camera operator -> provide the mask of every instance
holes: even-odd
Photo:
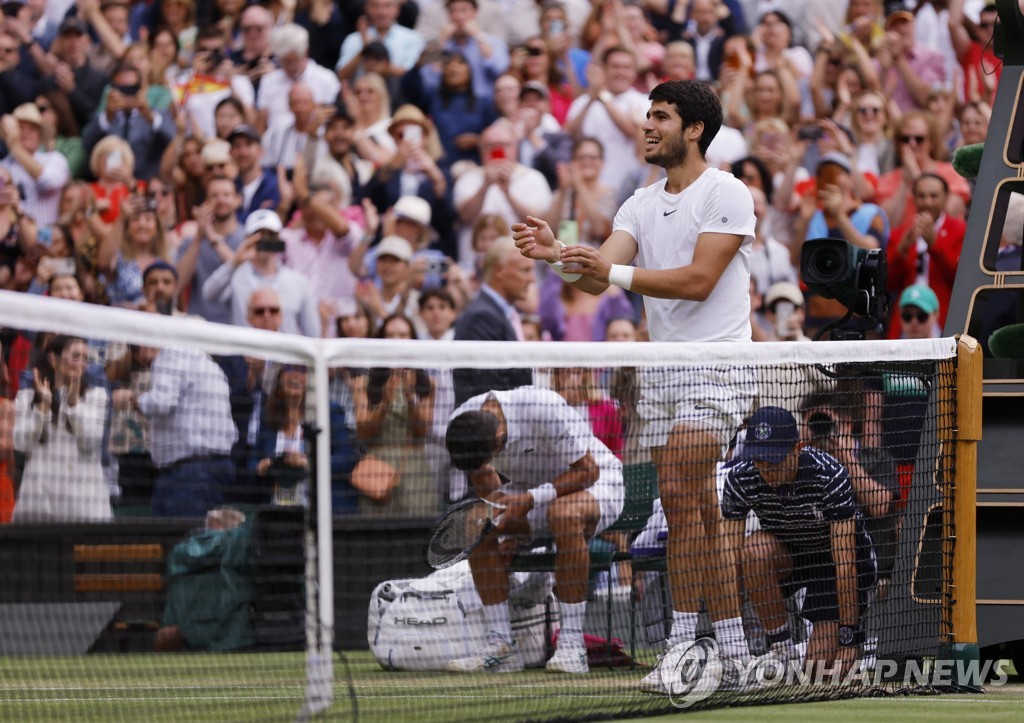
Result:
[[[801,405],[801,413],[804,442],[829,453],[848,469],[855,498],[865,516],[866,526],[874,544],[877,559],[880,597],[891,576],[895,558],[898,523],[895,504],[899,498],[899,485],[895,460],[882,444],[882,399],[880,393],[872,391],[849,393],[835,391],[817,393],[807,396]],[[855,420],[853,412],[862,409],[863,419]]]
[[[159,172],[160,162],[164,150],[176,134],[172,118],[165,112],[155,112],[149,107],[141,73],[138,69],[122,61],[114,71],[109,88],[105,112],[97,113],[83,131],[83,144],[88,154],[105,135],[115,135],[126,140],[135,156],[135,177],[147,181]]]

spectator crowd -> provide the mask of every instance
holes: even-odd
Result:
[[[803,341],[844,310],[798,286],[799,251],[807,238],[831,237],[887,253],[894,310],[889,337],[937,336],[945,321],[973,189],[949,164],[953,149],[985,139],[1000,66],[991,49],[996,7],[981,0],[921,0],[905,5],[873,0],[269,0],[3,0],[0,42],[0,288],[307,336],[351,338],[591,341],[646,339],[640,298],[614,286],[599,297],[581,293],[541,265],[518,256],[508,226],[533,215],[548,220],[561,240],[597,246],[607,237],[621,202],[663,172],[643,162],[643,123],[650,89],[664,80],[693,79],[709,83],[721,97],[726,122],[706,153],[709,164],[730,171],[750,188],[759,222],[750,251],[753,340]],[[198,515],[238,493],[253,503],[297,493],[289,481],[308,465],[302,442],[306,371],[239,357],[219,358],[6,330],[2,336],[7,407],[0,407],[0,519],[108,518],[114,513],[100,487],[104,475],[121,497],[168,515]],[[431,511],[462,484],[443,461],[444,424],[453,408],[483,385],[529,383],[529,370],[500,370],[495,378],[346,368],[332,378],[332,469],[340,479],[335,511],[413,515]],[[581,375],[571,391],[581,409],[629,407],[632,388],[618,377]],[[61,485],[46,471],[58,454],[79,460],[85,500],[73,516],[38,485]],[[616,429],[618,453],[630,456],[630,412],[592,423]],[[13,505],[15,486],[27,509]]]

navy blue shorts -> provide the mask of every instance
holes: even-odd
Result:
[[[813,622],[839,621],[839,611],[836,586],[836,568],[830,551],[801,551],[787,547],[793,559],[793,572],[782,583],[784,594],[788,597],[805,588],[806,595],[801,611],[802,617]],[[858,597],[860,604],[860,613],[862,616],[868,604],[868,596],[877,579],[877,567],[872,548],[866,545],[858,545],[856,564]]]

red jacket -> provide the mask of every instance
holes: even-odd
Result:
[[[935,293],[939,301],[939,324],[944,327],[967,224],[962,220],[946,216],[942,224],[936,231],[936,237],[928,252],[928,285]],[[889,338],[898,338],[899,330],[897,301],[902,290],[916,282],[916,271],[918,251],[916,243],[912,243],[904,255],[898,254],[898,246],[905,232],[914,221],[912,216],[907,222],[892,231],[887,248],[888,274],[888,288],[894,298],[893,318],[889,330]]]

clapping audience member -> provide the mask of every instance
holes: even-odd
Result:
[[[286,364],[275,366],[276,374],[260,411],[260,425],[254,448],[251,453],[253,473],[263,483],[259,485],[264,503],[281,504],[308,503],[309,462],[305,437],[305,426],[307,403],[307,369],[303,366]],[[357,497],[350,485],[350,476],[357,459],[354,436],[346,422],[344,408],[332,404],[330,410],[330,439],[333,510],[335,514],[354,511],[357,507]]]
[[[167,261],[165,238],[156,214],[157,200],[150,196],[133,195],[123,199],[121,215],[113,230],[101,244],[97,258],[97,264],[107,278],[106,289],[110,305],[137,308],[143,303],[143,275],[147,268],[158,260]]]
[[[604,163],[604,148],[598,140],[591,138],[581,138],[574,143],[571,162],[558,164],[558,183],[547,218],[560,237],[567,242],[574,238],[579,242],[598,247],[611,232],[613,215],[617,209],[615,189],[601,183],[600,178]]]
[[[0,117],[0,137],[8,147],[8,155],[0,163],[10,171],[12,182],[22,197],[24,212],[41,225],[50,225],[56,221],[60,192],[70,179],[68,162],[63,155],[55,151],[47,151],[42,148],[42,117],[37,107],[30,102],[16,107],[12,114]]]
[[[0,285],[6,284],[13,276],[16,262],[21,255],[28,252],[36,245],[37,233],[36,223],[32,218],[25,215],[21,207],[18,188],[14,183],[10,169],[0,165]]]
[[[419,72],[413,71],[403,83],[403,89],[408,100],[416,105],[430,117],[437,131],[443,150],[443,166],[448,167],[459,161],[480,162],[479,147],[480,133],[496,119],[491,93],[479,95],[473,86],[471,68],[466,57],[459,52],[455,51],[445,55],[439,75],[431,66],[424,66]]]
[[[56,151],[65,157],[71,178],[82,178],[87,171],[88,157],[85,151],[78,125],[66,96],[58,90],[51,90],[36,97],[35,104],[41,116],[42,141],[41,149],[48,152]]]
[[[105,521],[113,518],[109,492],[101,464],[101,447],[107,407],[107,394],[104,389],[90,385],[86,380],[87,346],[83,339],[67,336],[55,336],[46,345],[44,355],[32,372],[33,386],[19,391],[15,401],[14,443],[17,450],[26,454],[25,466],[13,518],[14,522],[48,522]]]
[[[222,264],[231,260],[245,237],[243,226],[239,223],[236,213],[240,200],[233,181],[225,176],[214,176],[206,183],[206,200],[202,205],[191,209],[196,222],[195,236],[185,241],[178,252],[177,267],[182,289],[190,289],[187,312],[211,321],[222,323],[231,323],[231,306],[219,300],[207,300],[202,292],[205,283]]]
[[[494,81],[509,68],[509,55],[507,45],[503,39],[485,31],[478,21],[478,10],[476,0],[445,0],[450,22],[442,29],[439,39],[442,49],[459,53],[466,59],[472,70],[472,85],[474,93],[477,97],[490,95]]]
[[[50,49],[54,60],[40,64],[36,59],[43,81],[42,90],[57,89],[67,96],[80,128],[84,128],[89,122],[99,103],[103,89],[108,80],[108,75],[95,67],[89,62],[88,53],[91,43],[85,23],[75,15],[67,15],[60,26],[58,35]]]
[[[419,33],[398,23],[400,0],[367,0],[365,7],[365,14],[358,18],[355,31],[346,36],[341,44],[340,55],[335,69],[342,80],[351,80],[365,70],[361,65],[360,51],[370,42],[378,40],[385,45],[391,58],[391,75],[400,75],[412,68],[420,58],[425,46],[425,40]]]
[[[123,139],[132,151],[135,177],[146,180],[159,172],[161,160],[165,149],[175,135],[175,128],[171,116],[165,112],[155,111],[149,105],[146,87],[139,69],[122,62],[115,69],[107,90],[105,111],[96,113],[83,130],[83,144],[87,152],[91,152],[105,136]]]
[[[434,400],[434,385],[424,370],[382,368],[369,370],[368,374],[352,379],[357,435],[365,446],[365,456],[353,472],[352,484],[360,492],[359,509],[362,515],[412,517],[434,514],[439,505],[440,494],[426,454],[425,443],[433,422]],[[394,315],[385,319],[377,336],[382,339],[416,339],[416,332],[410,319],[401,315]]]

